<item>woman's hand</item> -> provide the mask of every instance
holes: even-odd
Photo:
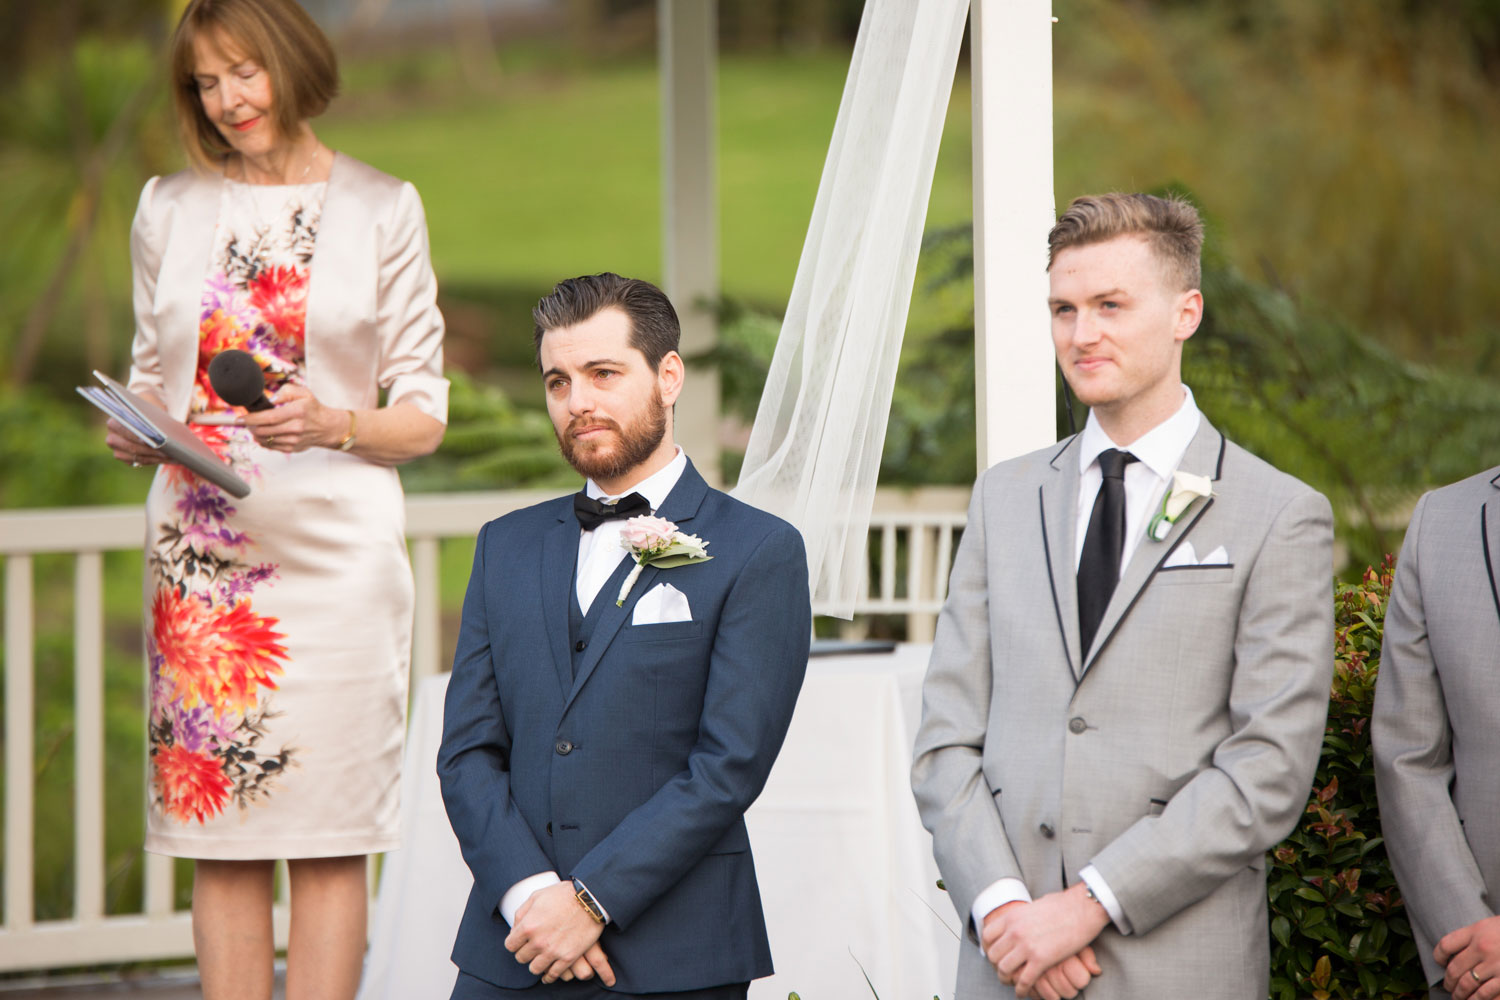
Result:
[[[106,443],[117,460],[139,467],[162,464],[165,460],[163,454],[142,442],[123,425],[113,418],[106,421]]]
[[[336,447],[348,431],[349,411],[324,407],[309,390],[299,385],[287,384],[272,395],[273,409],[245,413],[243,424],[250,429],[257,442],[266,448],[288,453],[304,451],[312,447]]]

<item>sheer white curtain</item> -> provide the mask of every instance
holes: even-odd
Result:
[[[851,65],[791,297],[734,496],[788,519],[800,529],[807,544],[814,600],[825,613],[849,618],[867,576],[866,536],[936,159],[970,0],[869,0],[865,7]]]

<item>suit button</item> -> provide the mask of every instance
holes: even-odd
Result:
[[[574,749],[574,745],[568,741],[559,741],[556,745],[556,752],[560,755],[568,755]]]
[[[1055,836],[1055,829],[1049,824],[1043,823],[1039,826],[1039,830],[1043,837],[1047,839],[1053,839]]]
[[[578,640],[575,644],[574,648],[576,652],[581,652],[585,650],[587,645],[586,641],[582,640]]]
[[[1086,721],[1080,717],[1074,717],[1069,721],[1068,726],[1071,733],[1078,734],[1085,732],[1088,727]]]
[[[546,825],[546,831],[547,835],[551,836],[553,834],[552,823],[548,822]]]

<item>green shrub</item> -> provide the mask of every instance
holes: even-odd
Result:
[[[1329,714],[1315,782],[1303,822],[1268,858],[1272,943],[1271,1000],[1346,1000],[1401,1000],[1426,996],[1426,987],[1404,905],[1380,835],[1369,726],[1394,560],[1388,555],[1379,570],[1368,569],[1359,583],[1339,586],[1335,595],[1336,659]]]

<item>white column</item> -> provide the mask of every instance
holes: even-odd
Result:
[[[664,288],[678,311],[682,326],[682,353],[686,358],[715,346],[718,324],[713,308],[719,294],[715,130],[717,28],[715,0],[658,0],[658,16],[662,122],[662,215]],[[716,485],[719,481],[718,460],[719,396],[717,376],[708,368],[691,369],[685,390],[675,407],[674,434],[704,477]]]
[[[971,11],[977,450],[979,468],[1040,448],[1056,440],[1054,362],[1047,307],[1046,236],[1055,219],[1053,183],[1051,0],[973,0]]]

